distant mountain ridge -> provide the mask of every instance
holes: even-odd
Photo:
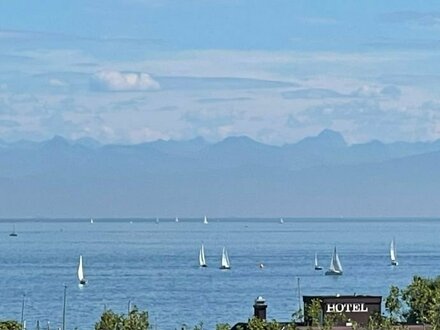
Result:
[[[38,214],[51,217],[64,216],[171,216],[194,216],[198,214],[248,216],[430,216],[440,214],[440,206],[433,196],[440,196],[440,175],[436,174],[440,163],[440,140],[429,142],[408,142],[384,143],[377,141],[360,144],[348,145],[340,133],[326,129],[319,135],[281,146],[266,145],[243,136],[231,137],[216,143],[210,143],[201,138],[184,141],[167,141],[161,140],[133,145],[103,144],[89,137],[71,141],[59,136],[43,142],[20,141],[12,143],[0,142],[0,198],[3,202],[0,212],[0,217],[31,216]]]

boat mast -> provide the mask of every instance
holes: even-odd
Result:
[[[22,329],[24,329],[24,316],[25,300],[25,294],[23,294],[22,304],[21,315],[21,321]]]
[[[62,326],[62,330],[66,330],[65,326],[66,322],[66,297],[67,285],[64,285],[64,289],[63,304],[63,315]]]
[[[302,309],[301,296],[300,281],[300,277],[297,277],[297,284],[298,298],[299,310],[302,314]]]

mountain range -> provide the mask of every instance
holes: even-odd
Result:
[[[0,141],[0,217],[183,217],[259,217],[434,217],[440,214],[440,177],[438,170],[440,163],[440,141],[383,143],[379,141],[349,145],[340,133],[326,129],[318,135],[306,138],[296,143],[279,146],[267,145],[243,136],[227,138],[213,144],[201,138],[184,141],[157,141],[133,145],[103,144],[90,138],[70,140],[57,136],[49,140],[40,142],[27,141],[9,142]]]

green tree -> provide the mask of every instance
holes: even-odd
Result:
[[[193,330],[203,330],[203,322],[199,322],[199,324],[195,326]]]
[[[263,320],[259,318],[254,317],[248,321],[248,325],[247,326],[248,330],[265,330],[265,328],[266,322]]]
[[[105,310],[101,316],[100,320],[95,325],[95,330],[122,330],[123,319],[121,315],[117,314],[111,310]]]
[[[388,296],[385,301],[385,307],[390,316],[390,321],[394,324],[395,324],[400,321],[401,311],[402,308],[401,293],[400,289],[396,286],[391,286],[389,295]]]
[[[312,299],[310,303],[306,305],[305,309],[306,309],[307,320],[305,320],[307,323],[313,327],[319,327],[321,323],[321,313],[322,315],[321,300],[319,299]]]
[[[215,329],[218,330],[228,330],[232,327],[227,323],[220,323],[218,324],[217,324]]]
[[[16,321],[14,320],[8,320],[4,321],[0,321],[0,330],[20,330],[22,329],[22,325]]]
[[[273,321],[268,322],[266,325],[265,329],[268,330],[281,330],[281,325],[275,320],[271,320]]]
[[[148,315],[147,311],[139,311],[137,307],[134,305],[128,315],[114,313],[112,310],[107,310],[103,312],[99,321],[95,325],[95,330],[147,330],[149,326]]]
[[[129,313],[127,317],[123,318],[123,329],[126,330],[147,330],[149,326],[148,312],[144,311],[139,311],[137,307],[133,306]]]

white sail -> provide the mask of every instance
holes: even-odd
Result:
[[[82,282],[85,280],[84,275],[83,266],[82,255],[80,255],[79,260],[78,270],[77,273],[79,281]]]
[[[91,224],[95,223],[94,222],[93,218],[91,218],[90,221]]]
[[[207,266],[205,258],[204,246],[202,243],[202,245],[199,252],[199,263],[200,267],[205,267]]]
[[[175,220],[176,223],[180,222],[179,221],[178,217],[176,217]]]
[[[283,224],[284,222],[283,218],[280,218],[280,224]]]
[[[224,269],[230,269],[230,263],[227,251],[225,247],[223,247],[222,253],[221,268]]]
[[[390,255],[391,263],[392,265],[396,265],[398,264],[397,259],[396,245],[394,239],[393,239],[390,244]]]
[[[329,270],[328,274],[342,274],[343,270],[335,247],[333,252],[329,268]]]
[[[315,268],[319,266],[318,264],[318,260],[317,253],[315,253]]]
[[[206,216],[204,216],[204,221],[203,222],[204,224],[208,224],[208,220]]]

